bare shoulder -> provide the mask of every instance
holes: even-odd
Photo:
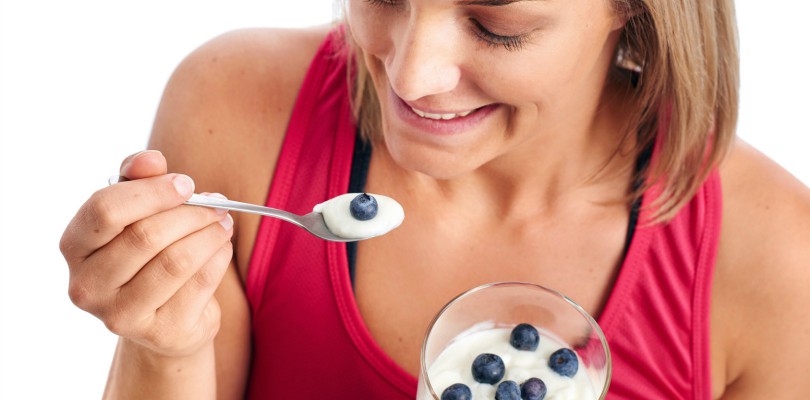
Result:
[[[715,374],[723,373],[727,387],[724,398],[742,399],[755,398],[798,398],[810,395],[810,382],[803,374],[810,362],[810,311],[810,289],[810,190],[777,164],[749,145],[738,140],[720,168],[723,191],[723,219],[714,284],[712,320],[713,338],[713,354],[723,359],[721,368],[715,361]]]
[[[247,29],[228,32],[205,43],[184,58],[168,81],[157,113],[149,147],[164,151],[170,172],[186,173],[194,179],[197,192],[216,192],[242,202],[261,203],[265,201],[277,158],[296,98],[314,56],[332,26],[321,26],[307,29]],[[257,216],[235,213],[235,258],[244,277],[259,221]]]
[[[305,29],[247,29],[228,32],[205,43],[182,60],[167,84],[156,118],[150,145],[163,151],[167,156],[170,171],[189,173],[195,180],[198,191],[218,191],[230,196],[239,196],[246,201],[256,200],[249,188],[256,186],[239,178],[259,174],[268,177],[285,131],[296,96],[313,56],[330,28],[325,26]]]

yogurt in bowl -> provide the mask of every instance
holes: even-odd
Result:
[[[439,312],[430,325],[423,341],[417,400],[480,400],[485,399],[508,400],[590,400],[603,399],[607,392],[611,374],[610,354],[606,339],[596,321],[575,303],[558,292],[534,284],[517,282],[501,282],[481,286],[470,290],[453,299]]]

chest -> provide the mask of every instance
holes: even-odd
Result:
[[[459,232],[458,225],[420,221],[418,216],[410,215],[405,224],[388,235],[359,244],[355,274],[355,295],[360,313],[373,338],[394,361],[415,376],[418,372],[421,343],[428,325],[437,311],[456,295],[475,286],[496,281],[522,281],[536,283],[562,292],[584,307],[591,314],[597,314],[603,306],[622,259],[627,229],[626,220],[619,214],[614,221],[594,225],[587,229],[559,222],[539,222],[519,228],[500,229],[489,227],[489,232]]]

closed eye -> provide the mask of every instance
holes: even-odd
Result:
[[[507,36],[495,34],[484,27],[481,23],[474,19],[470,19],[474,26],[472,29],[475,36],[485,44],[490,47],[502,47],[507,50],[512,51],[518,50],[524,47],[528,35],[521,35]]]

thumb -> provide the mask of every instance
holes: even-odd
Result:
[[[145,150],[129,156],[123,161],[120,167],[119,174],[131,180],[138,179],[167,174],[167,163],[165,158],[160,151],[154,150]]]

